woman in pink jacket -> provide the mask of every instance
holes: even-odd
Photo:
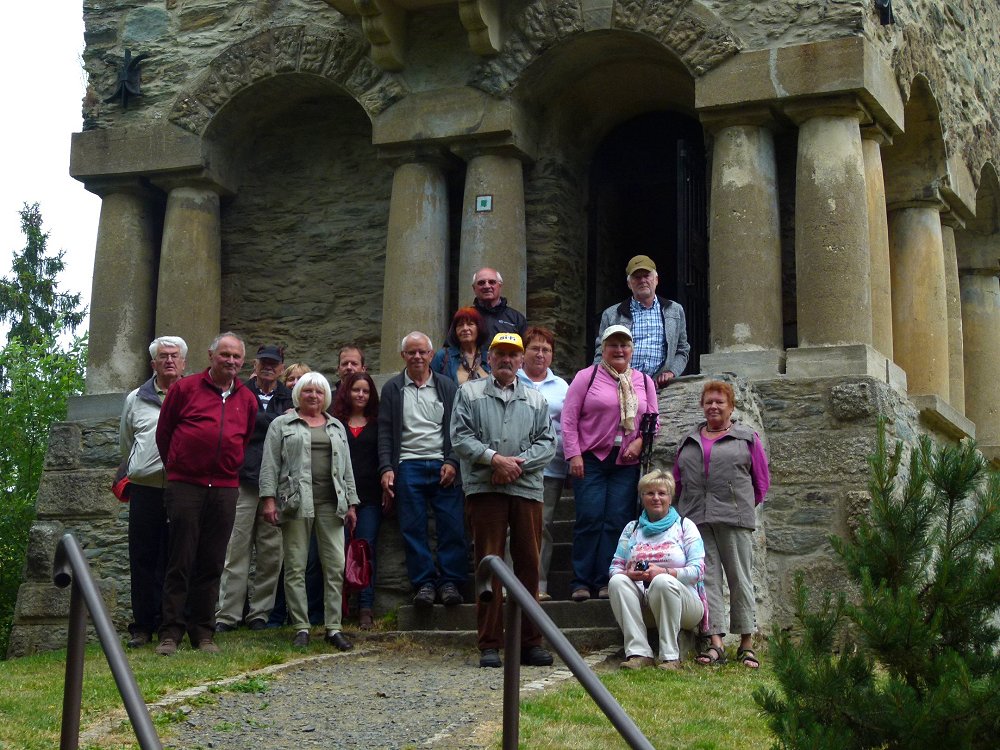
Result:
[[[565,455],[569,461],[574,487],[576,514],[572,555],[573,577],[571,599],[584,602],[595,593],[600,598],[608,598],[608,571],[622,528],[635,517],[637,508],[636,488],[640,471],[639,460],[643,447],[640,427],[643,414],[658,412],[655,383],[649,377],[630,367],[632,352],[632,334],[626,326],[612,325],[603,332],[601,362],[578,372],[569,388],[564,404],[562,421]]]

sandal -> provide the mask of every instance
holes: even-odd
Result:
[[[745,667],[752,669],[758,669],[760,666],[760,662],[752,649],[745,649],[741,648],[737,650],[736,659]]]
[[[724,664],[727,659],[724,648],[711,645],[696,656],[696,661],[700,664],[706,666],[712,666]]]

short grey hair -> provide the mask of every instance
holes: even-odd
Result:
[[[324,398],[323,411],[327,410],[332,402],[332,391],[328,380],[323,374],[317,371],[310,371],[302,375],[296,383],[292,391],[292,398],[293,404],[297,409],[300,404],[300,400],[301,392],[306,385],[317,385],[324,391]]]
[[[183,338],[175,336],[162,336],[153,340],[148,348],[151,359],[155,359],[157,356],[161,347],[175,347],[179,349],[181,358],[186,358],[188,350],[188,346]]]
[[[484,267],[475,271],[473,277],[472,282],[474,285],[477,280],[478,274],[485,268],[491,268],[489,267]],[[504,282],[501,273],[495,269],[490,270],[495,270],[498,282],[502,285]]]
[[[245,341],[237,334],[231,331],[227,331],[219,334],[213,341],[208,350],[214,354],[217,350],[221,339],[226,338],[233,338],[239,341],[245,356],[246,350]]]
[[[428,348],[432,351],[434,351],[434,347],[431,338],[426,334],[420,331],[415,331],[410,332],[402,338],[400,345],[400,353],[405,350],[406,341],[412,338],[420,337],[427,340],[428,344]]]

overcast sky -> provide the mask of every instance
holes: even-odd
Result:
[[[45,230],[49,232],[48,250],[66,250],[66,270],[61,278],[61,290],[79,292],[89,307],[100,200],[68,175],[71,133],[82,130],[81,102],[86,86],[81,57],[83,45],[82,0],[20,0],[4,3],[0,37],[0,90],[5,112],[0,131],[0,163],[4,172],[0,184],[0,276],[10,277],[11,256],[25,246],[18,213],[24,203],[39,203]]]

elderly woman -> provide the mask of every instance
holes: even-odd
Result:
[[[381,490],[378,456],[378,392],[373,379],[367,372],[356,372],[347,376],[334,401],[332,413],[345,427],[357,492],[361,502],[357,510],[356,536],[367,541],[371,553],[372,583],[358,593],[359,623],[362,630],[373,629],[374,582],[376,569],[376,545],[383,515],[391,511],[392,498]]]
[[[576,512],[572,556],[573,577],[571,598],[578,602],[588,600],[595,591],[599,598],[608,598],[608,570],[621,529],[636,513],[635,489],[639,478],[639,459],[644,445],[640,430],[643,414],[658,414],[656,387],[651,378],[630,367],[632,352],[632,334],[626,326],[612,325],[602,333],[602,358],[600,362],[577,373],[567,392],[561,417],[564,451],[573,478]]]
[[[745,667],[758,668],[760,663],[752,648],[752,634],[756,628],[752,568],[752,535],[755,528],[755,507],[763,502],[770,483],[767,458],[758,435],[751,429],[732,420],[735,403],[733,388],[726,382],[710,381],[703,386],[700,403],[706,420],[681,440],[673,471],[676,482],[679,512],[696,523],[703,539],[706,553],[705,583],[710,617],[704,632],[710,637],[710,645],[698,657],[699,663],[707,665],[725,663],[723,615],[723,574],[730,590],[730,615],[729,632],[740,633],[742,639],[735,658]]]
[[[638,519],[627,524],[621,534],[610,569],[610,596],[613,613],[623,632],[626,658],[621,667],[627,669],[638,669],[655,664],[647,636],[644,612],[651,614],[659,633],[659,668],[669,670],[678,668],[680,661],[678,634],[681,629],[692,629],[708,619],[703,580],[705,551],[697,526],[690,519],[682,518],[671,505],[675,487],[673,477],[664,470],[655,470],[641,477],[638,485],[643,509]]]
[[[552,372],[551,368],[555,346],[555,339],[552,330],[538,326],[532,326],[525,331],[524,338],[525,353],[522,367],[517,373],[518,379],[525,385],[541,392],[547,401],[549,415],[556,433],[556,455],[543,471],[543,522],[539,564],[538,600],[546,601],[552,598],[547,589],[547,576],[551,561],[553,542],[552,532],[554,515],[563,490],[567,474],[567,466],[563,451],[561,428],[561,417],[564,401],[569,387],[566,381]]]
[[[357,495],[345,429],[341,422],[325,413],[331,402],[331,388],[326,378],[318,372],[307,372],[298,380],[291,394],[297,412],[283,415],[274,420],[268,430],[260,474],[260,493],[263,504],[262,513],[266,520],[277,524],[280,512],[285,569],[284,589],[293,626],[296,630],[292,645],[307,646],[310,638],[305,576],[310,536],[315,528],[324,580],[324,617],[327,641],[342,651],[352,647],[341,631],[341,601],[345,560],[344,527],[353,530],[356,520]]]
[[[443,348],[436,353],[429,366],[432,371],[450,378],[460,385],[467,381],[485,377],[489,372],[489,366],[483,354],[483,349],[486,342],[487,334],[482,318],[478,311],[472,307],[463,307],[458,310],[453,317]]]

